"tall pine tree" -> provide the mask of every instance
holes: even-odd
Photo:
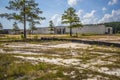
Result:
[[[16,20],[22,23],[23,23],[24,27],[24,38],[28,37],[26,35],[26,22],[31,22],[31,16],[32,18],[35,22],[36,23],[40,23],[41,20],[46,19],[44,17],[40,17],[39,14],[42,14],[42,12],[38,6],[38,3],[35,2],[35,0],[10,0],[9,3],[9,4],[6,8],[9,10],[15,11],[12,13],[8,13],[0,14],[1,17],[4,17],[8,19],[9,20],[14,19],[12,20]]]
[[[13,26],[13,30],[15,33],[16,35],[18,30],[19,31],[20,30],[16,22],[14,22]]]
[[[76,10],[73,8],[71,7],[67,9],[62,16],[62,23],[65,24],[69,24],[70,32],[70,36],[72,36],[72,28],[81,27],[82,27],[82,25],[80,21],[80,19],[76,13]]]
[[[53,34],[54,29],[54,25],[52,20],[49,21],[50,30],[50,34]]]

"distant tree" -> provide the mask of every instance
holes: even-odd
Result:
[[[54,30],[54,25],[52,20],[49,21],[50,30],[50,34],[52,34]]]
[[[3,25],[0,23],[0,30],[4,29],[3,28]]]
[[[65,24],[69,24],[69,26],[68,26],[70,29],[70,36],[72,36],[72,28],[81,27],[82,27],[82,25],[80,21],[80,19],[76,13],[76,10],[73,8],[71,7],[67,9],[62,16],[62,23]]]
[[[35,0],[9,0],[9,4],[6,8],[9,10],[17,11],[9,14],[9,13],[0,14],[1,17],[4,17],[8,19],[9,21],[11,19],[16,20],[22,23],[23,23],[24,27],[24,38],[26,38],[26,22],[30,22],[31,21],[31,17],[32,15],[32,19],[36,20],[37,23],[40,23],[41,20],[46,19],[44,17],[40,17],[39,14],[42,14],[42,10],[41,12],[40,8],[38,8],[38,3],[35,2]]]
[[[78,33],[77,30],[80,30],[79,29],[79,28],[83,27],[83,26],[80,21],[78,16],[78,22],[74,22],[71,27],[74,28],[76,28],[76,33],[76,37],[78,37]],[[77,28],[78,28],[78,29],[77,29]]]
[[[19,31],[20,30],[16,22],[14,22],[13,26],[13,30],[15,33],[16,35],[18,30]]]
[[[29,24],[31,32],[33,35],[33,31],[37,29],[35,26],[35,22],[33,21],[32,20]]]

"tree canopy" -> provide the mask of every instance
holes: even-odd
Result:
[[[15,31],[19,31],[20,30],[16,22],[14,22],[13,27],[14,32]]]
[[[32,21],[29,23],[30,29],[33,35],[33,31],[37,29],[35,25],[35,23],[36,22]]]
[[[70,36],[72,36],[72,28],[77,27],[82,27],[82,25],[80,21],[80,19],[76,13],[76,10],[73,8],[72,7],[68,8],[65,12],[64,10],[64,14],[62,16],[62,23],[65,24],[69,24],[69,26],[68,26],[70,29]]]
[[[54,24],[52,20],[49,21],[50,31],[51,35],[54,30]]]

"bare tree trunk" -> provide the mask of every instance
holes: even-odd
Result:
[[[25,9],[26,11],[25,6],[26,8],[25,4],[25,0],[24,1],[24,11],[23,9],[24,15],[24,38],[26,39],[27,38],[26,33],[26,18]]]
[[[72,38],[72,27],[71,26],[72,24],[70,22],[70,35]]]
[[[72,38],[72,28],[70,26],[70,35]]]
[[[78,37],[78,32],[76,28],[76,37]]]
[[[34,34],[33,31],[32,29],[32,34]]]

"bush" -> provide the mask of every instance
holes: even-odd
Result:
[[[21,39],[24,39],[24,35],[22,33],[21,35]]]
[[[88,33],[86,34],[81,34],[81,36],[94,36],[98,34],[92,34]]]
[[[56,76],[59,77],[64,77],[64,76],[63,72],[59,70],[58,72],[57,70]]]
[[[35,72],[35,66],[28,62],[15,63],[19,61],[20,61],[20,60],[16,58],[11,56],[12,55],[4,54],[0,54],[0,80],[14,80],[20,77],[27,76],[28,74],[28,76],[34,73],[32,72]]]
[[[36,36],[35,34],[34,39],[37,40],[38,38],[37,34]]]

